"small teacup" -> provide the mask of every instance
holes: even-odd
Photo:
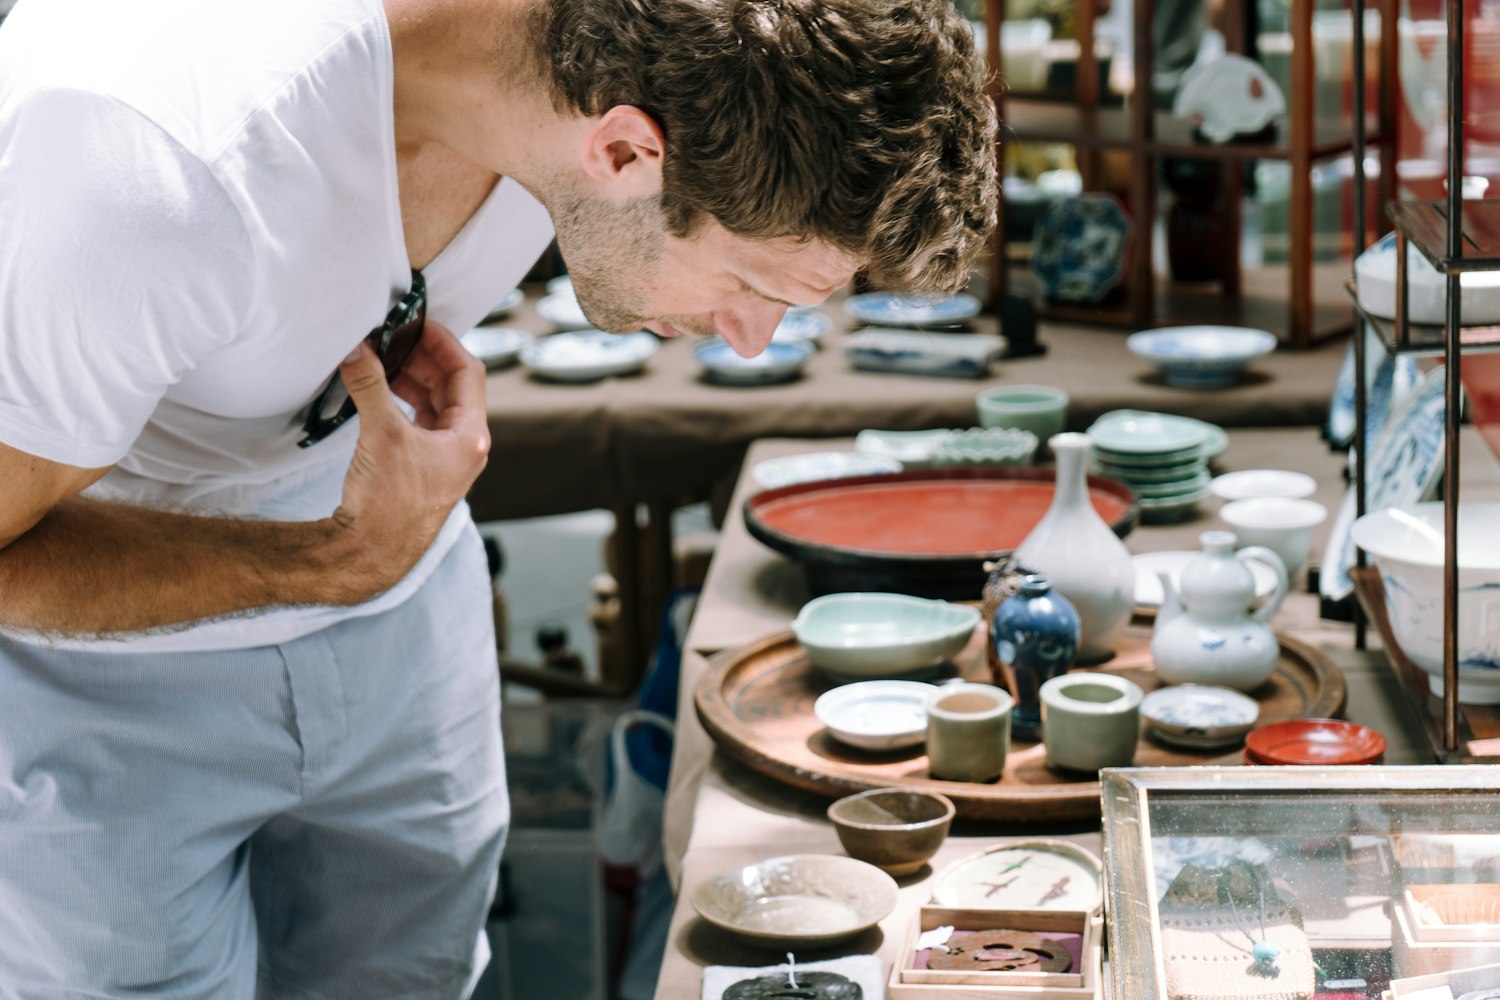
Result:
[[[977,396],[976,405],[980,427],[1013,428],[1030,431],[1043,443],[1064,430],[1070,397],[1063,389],[1039,385],[1002,385],[985,388]]]
[[[1057,769],[1092,772],[1106,767],[1129,766],[1133,761],[1139,737],[1139,710],[1143,695],[1142,689],[1132,681],[1112,674],[1082,672],[1053,677],[1040,688],[1043,739],[1048,765]]]
[[[926,698],[927,728],[927,750],[931,777],[945,780],[975,782],[996,781],[1003,773],[1009,742],[1013,700],[1008,691],[993,685],[973,683],[957,683],[936,687]]]
[[[1234,529],[1238,547],[1265,546],[1282,559],[1288,578],[1295,577],[1310,553],[1312,530],[1326,518],[1326,508],[1318,502],[1303,498],[1277,498],[1263,497],[1238,500],[1227,503],[1220,509],[1219,516]]]

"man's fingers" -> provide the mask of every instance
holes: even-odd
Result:
[[[356,405],[362,423],[385,420],[400,413],[399,409],[394,405],[390,388],[386,382],[382,365],[372,349],[362,341],[340,366],[340,373],[345,386]]]

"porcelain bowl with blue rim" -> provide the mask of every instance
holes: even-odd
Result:
[[[1259,716],[1259,704],[1253,699],[1235,690],[1220,686],[1184,684],[1159,688],[1147,694],[1140,704],[1140,712],[1149,733],[1164,744],[1194,749],[1211,749],[1237,745],[1256,724]]]
[[[597,381],[609,376],[628,374],[642,369],[659,347],[656,337],[648,333],[614,334],[596,330],[561,333],[539,339],[522,350],[521,360],[537,378],[550,381],[581,383]]]
[[[1354,543],[1371,557],[1383,584],[1387,615],[1396,640],[1406,657],[1428,674],[1431,692],[1442,694],[1444,545],[1442,501],[1378,510],[1356,520],[1351,532]],[[1460,500],[1458,514],[1459,547],[1458,616],[1459,699],[1463,704],[1500,705],[1500,632],[1494,625],[1500,618],[1500,501]]]
[[[832,321],[823,313],[815,307],[793,307],[788,309],[772,335],[772,343],[810,343],[817,346],[831,329]]]
[[[982,617],[977,607],[892,593],[835,593],[816,598],[805,604],[791,624],[791,630],[815,666],[842,679],[876,679],[920,675],[935,671],[965,647]]]
[[[480,326],[467,332],[460,339],[461,344],[485,365],[486,370],[491,371],[506,367],[516,362],[523,350],[534,342],[535,338],[530,332],[508,328]]]
[[[852,295],[844,303],[844,309],[853,318],[866,324],[918,327],[958,325],[978,315],[980,311],[980,301],[975,297],[964,292],[945,298],[937,298],[878,292]]]
[[[1141,331],[1127,337],[1127,348],[1135,355],[1156,365],[1168,383],[1175,386],[1194,388],[1220,388],[1233,384],[1245,367],[1275,350],[1277,343],[1275,335],[1267,331],[1241,327],[1215,326],[1182,326]]]
[[[740,356],[725,340],[714,338],[698,345],[695,349],[695,356],[703,370],[704,378],[724,385],[751,386],[781,383],[798,378],[815,351],[811,343],[770,343],[757,355],[748,358]]]

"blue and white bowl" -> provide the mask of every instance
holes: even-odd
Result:
[[[832,327],[831,321],[824,313],[813,307],[795,307],[788,309],[772,336],[772,343],[804,343],[819,344]]]
[[[549,381],[576,383],[594,382],[610,376],[628,374],[641,370],[658,348],[658,341],[653,335],[643,332],[619,335],[595,330],[587,330],[558,334],[537,340],[521,352],[521,360],[537,378]]]
[[[1258,721],[1259,705],[1255,700],[1237,691],[1225,687],[1189,684],[1164,687],[1151,692],[1141,701],[1140,712],[1149,732],[1160,741],[1171,745],[1197,749],[1209,749],[1239,744]]]
[[[871,328],[857,332],[848,338],[844,348],[845,356],[854,368],[869,371],[968,378],[980,378],[988,373],[991,360],[1002,348],[1000,338],[994,335],[939,333]]]
[[[1220,388],[1232,384],[1243,368],[1273,351],[1277,345],[1277,338],[1267,331],[1238,327],[1216,326],[1183,326],[1142,331],[1127,337],[1127,348],[1134,354],[1159,366],[1168,384],[1193,388]]]
[[[702,367],[705,378],[716,383],[739,386],[756,386],[786,382],[799,377],[814,352],[814,348],[808,343],[771,343],[758,355],[749,358],[741,357],[725,340],[714,338],[695,347],[695,356]]]
[[[513,364],[525,348],[535,341],[534,335],[526,331],[500,327],[478,327],[462,335],[460,342],[468,351],[484,363],[487,370],[496,370]]]
[[[583,311],[574,293],[570,283],[565,290],[548,294],[537,303],[537,313],[560,329],[589,329],[592,324]]]
[[[972,295],[960,293],[947,298],[938,299],[889,293],[865,293],[851,296],[844,301],[844,309],[853,318],[864,323],[881,325],[915,327],[933,327],[954,326],[977,316],[980,311],[980,301]]]

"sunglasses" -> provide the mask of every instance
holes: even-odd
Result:
[[[427,301],[425,279],[419,270],[413,269],[410,289],[390,311],[382,325],[371,331],[365,338],[383,364],[385,376],[388,383],[394,380],[410,357],[421,337],[425,324]],[[336,370],[331,380],[309,407],[303,426],[305,436],[298,445],[306,448],[326,438],[356,414],[356,405],[343,385],[340,373]],[[337,408],[330,414],[335,400],[341,400]]]

